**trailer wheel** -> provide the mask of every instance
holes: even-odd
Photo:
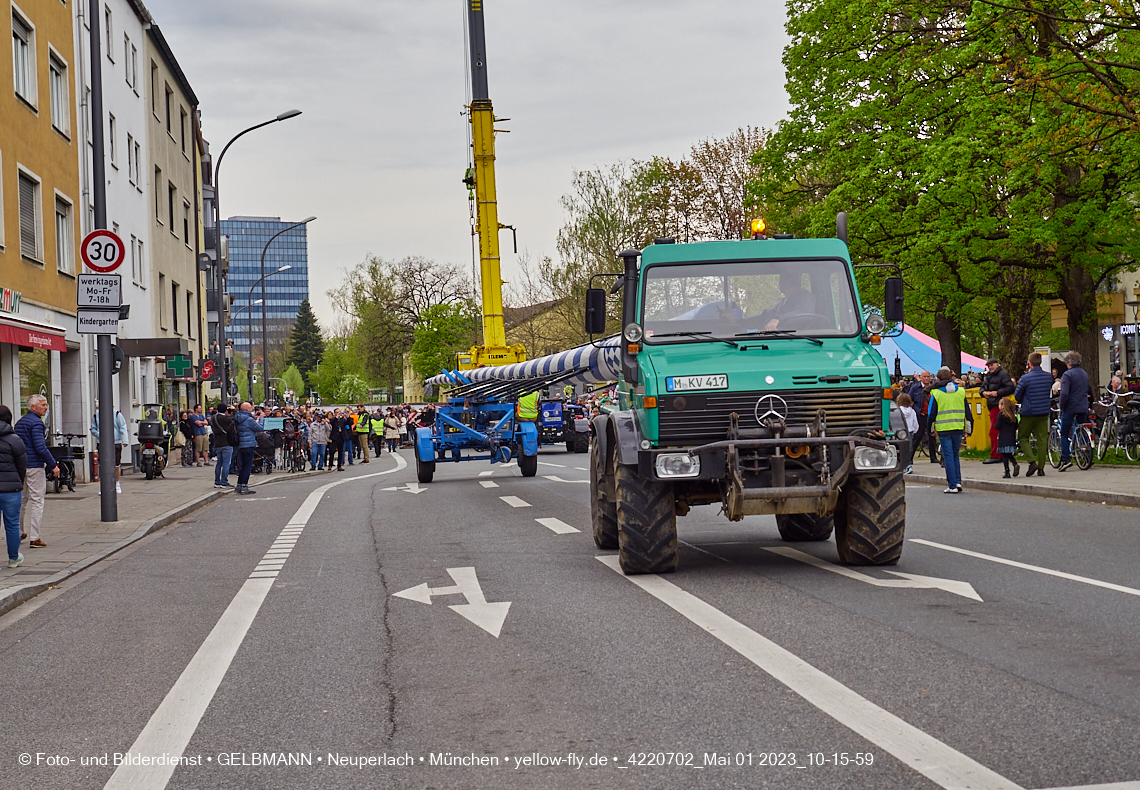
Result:
[[[633,467],[618,464],[616,468],[615,490],[619,547],[619,561],[624,574],[667,573],[676,569],[678,557],[675,501],[672,484],[642,478]]]
[[[595,442],[589,447],[591,456],[590,471],[591,516],[593,536],[597,548],[605,550],[613,550],[618,548],[618,533],[616,509],[616,503],[607,497],[605,463],[601,457],[600,442]]]
[[[424,484],[431,483],[434,475],[436,465],[436,461],[426,462],[422,461],[417,449],[415,454],[416,458],[416,469],[418,482]]]
[[[831,537],[834,525],[833,516],[821,517],[805,513],[800,514],[776,515],[777,526],[782,539],[787,542],[824,541]]]
[[[537,455],[530,456],[520,455],[518,459],[518,463],[523,477],[534,477],[537,472]]]
[[[573,451],[576,453],[585,453],[589,451],[589,434],[586,432],[575,432],[573,443]]]
[[[881,475],[863,475],[849,477],[845,487],[845,492],[834,516],[836,542],[840,560],[848,565],[895,565],[900,558],[904,538],[905,522],[905,483],[901,472]]]

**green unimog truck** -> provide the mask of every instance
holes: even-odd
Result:
[[[840,560],[853,565],[893,565],[900,559],[905,527],[904,469],[910,462],[910,439],[901,420],[892,418],[888,369],[873,344],[889,322],[902,321],[902,281],[887,277],[885,314],[863,309],[846,242],[846,220],[841,214],[838,239],[765,238],[680,244],[664,238],[642,251],[628,250],[619,255],[625,265],[610,293],[622,292],[621,366],[618,403],[594,419],[591,452],[592,533],[599,549],[618,549],[621,567],[627,574],[673,572],[678,560],[676,519],[695,505],[719,504],[727,518],[737,522],[747,515],[774,513],[781,536],[788,541],[823,541],[834,533]],[[605,333],[607,290],[592,287],[586,295],[586,330],[592,334]]]

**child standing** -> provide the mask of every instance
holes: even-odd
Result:
[[[1010,478],[1010,464],[1013,464],[1012,476],[1017,477],[1021,469],[1015,459],[1018,422],[1013,403],[1011,399],[1007,397],[1000,400],[996,425],[998,436],[998,451],[1001,455],[1004,468],[1003,478]]]
[[[897,397],[897,403],[905,421],[907,430],[910,436],[911,452],[913,453],[914,442],[919,430],[918,416],[914,408],[914,404],[913,400],[909,394],[902,392]],[[912,473],[913,465],[909,465],[904,471],[904,474]]]

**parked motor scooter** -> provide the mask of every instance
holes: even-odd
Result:
[[[138,437],[140,446],[141,466],[147,480],[151,480],[157,477],[163,477],[163,470],[166,464],[166,449],[171,435],[165,431],[161,417],[161,404],[144,404],[144,410],[145,418],[138,423]]]

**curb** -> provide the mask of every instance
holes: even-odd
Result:
[[[104,550],[88,557],[42,580],[0,591],[0,617],[16,607],[112,555],[152,533],[179,520],[194,511],[233,493],[232,489],[223,490],[215,489],[140,525],[134,533]],[[292,473],[288,479],[295,480],[304,477],[327,474],[327,470]],[[265,480],[264,485],[279,481]]]
[[[967,478],[963,481],[968,484],[968,489],[1032,496],[1070,501],[1077,501],[1123,507],[1140,508],[1140,494],[1134,494],[1084,489],[1053,488],[1053,484],[1045,485],[988,481]],[[905,476],[907,480],[925,484],[944,485],[946,481],[945,476],[931,476],[912,473]]]

